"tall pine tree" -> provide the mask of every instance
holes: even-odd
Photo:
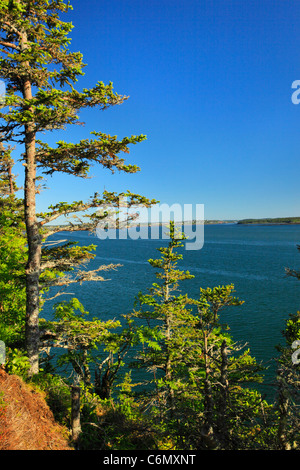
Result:
[[[126,165],[120,153],[129,153],[128,145],[144,141],[145,135],[125,137],[118,141],[116,136],[107,135],[101,132],[92,132],[92,138],[84,139],[77,143],[58,142],[56,147],[49,146],[47,142],[39,140],[40,134],[55,130],[64,130],[67,126],[79,123],[79,111],[88,108],[97,108],[101,110],[123,103],[127,98],[114,92],[112,84],[97,83],[94,87],[77,91],[74,86],[83,73],[84,65],[81,52],[70,52],[69,47],[72,24],[62,21],[60,17],[71,9],[70,4],[60,0],[0,0],[0,78],[6,82],[6,106],[0,114],[0,133],[2,142],[15,142],[24,146],[23,162],[25,169],[24,196],[24,207],[28,249],[28,258],[26,268],[26,345],[31,365],[29,375],[37,374],[39,367],[39,335],[40,285],[42,243],[47,233],[45,225],[63,215],[98,207],[118,206],[120,194],[105,192],[101,198],[97,193],[87,202],[77,201],[70,204],[62,203],[50,207],[50,211],[45,214],[36,214],[36,197],[39,168],[46,176],[58,172],[86,178],[92,164],[99,164],[112,171],[116,170],[133,173],[140,169],[135,165]],[[128,206],[136,204],[150,205],[149,199],[128,192]],[[100,217],[96,212],[89,217],[95,226]],[[74,229],[87,229],[89,225],[80,223]]]

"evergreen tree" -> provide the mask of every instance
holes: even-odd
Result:
[[[278,414],[277,435],[277,439],[275,443],[275,449],[284,450],[299,449],[300,437],[300,414],[299,410],[300,398],[300,363],[299,359],[300,351],[300,311],[292,315],[291,314],[286,322],[286,328],[282,333],[286,344],[276,347],[280,353],[278,360],[277,381],[277,394],[276,409]],[[277,422],[274,418],[274,424]]]
[[[234,342],[228,331],[230,326],[221,322],[221,311],[225,308],[240,306],[244,303],[232,295],[234,288],[233,284],[204,289],[200,288],[200,297],[197,303],[199,322],[199,330],[195,360],[191,362],[191,378],[190,389],[196,388],[203,398],[202,407],[199,412],[198,427],[194,432],[195,444],[198,448],[237,450],[254,448],[262,440],[261,435],[264,430],[264,420],[262,416],[262,409],[266,414],[269,408],[267,403],[263,401],[262,395],[252,386],[263,381],[261,373],[263,369],[251,355],[244,345]],[[195,399],[199,408],[199,399],[196,395]]]
[[[162,258],[148,261],[151,266],[159,270],[156,275],[159,282],[153,284],[148,294],[139,293],[138,298],[139,310],[135,310],[131,316],[144,322],[137,329],[137,337],[139,341],[145,344],[137,360],[136,367],[151,370],[153,377],[153,382],[156,391],[150,401],[151,407],[157,407],[161,419],[165,416],[174,417],[175,409],[176,372],[180,366],[180,362],[184,356],[188,338],[182,335],[183,331],[186,327],[192,328],[195,323],[195,319],[190,310],[186,308],[190,301],[187,295],[178,294],[179,281],[194,278],[188,271],[183,271],[177,268],[178,260],[182,259],[182,255],[177,253],[176,249],[183,246],[184,235],[176,231],[174,222],[170,222],[170,241],[166,247],[157,248]]]
[[[278,415],[277,438],[275,448],[282,450],[299,449],[300,437],[300,414],[299,410],[300,400],[300,339],[300,310],[294,314],[290,314],[287,320],[282,334],[286,344],[277,346],[280,355],[277,359],[278,366],[277,375],[277,396],[276,407]],[[300,280],[300,271],[287,268],[286,274]],[[300,244],[296,247],[300,252]]]
[[[42,256],[42,241],[54,231],[44,229],[45,225],[63,215],[109,206],[118,207],[120,195],[106,191],[101,198],[97,193],[88,202],[76,201],[70,204],[64,202],[50,207],[50,211],[44,214],[36,214],[36,196],[39,169],[48,176],[56,172],[87,178],[91,164],[99,164],[112,171],[117,170],[133,174],[140,169],[135,165],[126,165],[123,159],[118,155],[122,152],[129,153],[128,145],[144,141],[145,135],[125,137],[120,140],[116,137],[99,132],[92,132],[92,139],[84,139],[77,143],[57,142],[57,146],[53,148],[39,138],[42,133],[55,130],[64,130],[67,126],[79,123],[79,110],[96,107],[101,110],[123,103],[127,98],[114,92],[112,84],[97,83],[93,88],[77,91],[74,86],[83,73],[82,53],[69,51],[70,40],[68,36],[74,26],[61,20],[60,16],[71,9],[70,4],[60,0],[47,0],[35,2],[28,0],[0,0],[0,7],[0,78],[6,82],[6,108],[0,114],[1,123],[0,132],[2,142],[15,142],[24,145],[23,163],[25,167],[24,198],[24,212],[27,236],[28,254],[26,269],[26,346],[31,365],[29,375],[37,374],[39,367],[39,335],[40,283]],[[70,225],[69,230],[86,229],[102,220],[105,215],[95,213],[89,215],[92,224],[79,223],[74,226]],[[151,201],[128,191],[128,206],[139,204],[149,205]]]
[[[235,343],[228,333],[228,326],[220,322],[220,313],[223,309],[241,305],[243,302],[233,296],[234,286],[230,285],[204,289],[200,287],[200,299],[193,299],[179,292],[179,282],[195,277],[188,272],[177,268],[177,262],[183,257],[175,251],[183,245],[184,235],[176,233],[173,222],[170,226],[170,241],[167,247],[158,248],[162,257],[156,260],[150,259],[149,263],[159,271],[155,274],[159,281],[153,284],[148,294],[139,294],[140,309],[134,311],[131,317],[136,321],[136,338],[143,344],[134,366],[152,372],[153,378],[146,383],[147,387],[139,398],[143,409],[148,409],[160,431],[172,437],[179,449],[221,449],[250,448],[256,438],[259,443],[263,429],[262,408],[267,413],[268,405],[264,403],[261,394],[246,385],[262,381],[261,367],[246,349]]]
[[[104,322],[96,318],[89,320],[84,318],[88,314],[78,299],[74,298],[69,301],[63,301],[55,305],[54,314],[54,321],[46,321],[41,318],[41,336],[43,340],[43,349],[48,350],[53,347],[62,349],[68,351],[60,356],[58,360],[59,365],[70,364],[81,382],[88,386],[92,386],[92,378],[89,364],[96,361],[98,348],[104,344],[108,347],[113,344],[114,335],[109,331],[120,326],[120,321],[110,320]]]

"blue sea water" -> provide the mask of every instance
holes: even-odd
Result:
[[[245,303],[241,306],[222,311],[221,321],[229,325],[231,334],[234,340],[242,343],[246,342],[253,356],[269,368],[265,375],[266,388],[273,380],[274,357],[278,354],[274,347],[283,341],[281,333],[288,315],[300,309],[300,282],[293,278],[285,276],[285,267],[300,269],[300,255],[296,246],[300,243],[300,225],[255,225],[223,224],[221,225],[206,225],[204,229],[204,247],[200,250],[181,250],[183,258],[178,265],[195,276],[193,280],[186,280],[181,285],[181,291],[195,298],[199,297],[199,288],[212,287],[220,285],[234,284],[236,296]],[[81,301],[91,317],[98,317],[104,320],[111,318],[122,319],[121,315],[132,311],[135,298],[140,290],[145,293],[155,279],[155,271],[146,260],[160,257],[157,248],[167,244],[167,240],[100,239],[86,232],[62,232],[52,236],[51,240],[67,239],[77,241],[79,245],[97,244],[95,259],[87,265],[87,269],[94,269],[101,265],[113,263],[123,265],[116,270],[102,273],[108,281],[102,282],[86,282],[81,285],[70,285],[66,291],[71,293]],[[53,303],[62,300],[67,300],[73,296],[67,295],[46,304],[43,314],[46,318],[50,318]]]

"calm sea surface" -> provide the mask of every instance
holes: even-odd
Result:
[[[188,269],[196,278],[185,281],[181,284],[181,291],[195,298],[199,296],[199,287],[211,287],[233,283],[235,287],[235,295],[245,302],[242,306],[224,310],[221,320],[229,325],[232,337],[238,342],[247,342],[252,354],[258,361],[262,361],[271,369],[266,374],[266,386],[273,381],[272,360],[277,353],[274,347],[282,341],[281,331],[288,316],[300,309],[300,282],[285,275],[285,267],[300,269],[300,254],[295,246],[300,243],[300,225],[265,226],[257,225],[241,225],[206,225],[204,231],[204,247],[200,250],[194,251],[182,249],[183,260],[178,264],[181,268]],[[102,240],[86,232],[63,232],[53,235],[50,240],[67,239],[77,241],[79,245],[97,244],[96,257],[87,265],[90,270],[104,264],[115,263],[123,264],[115,271],[110,271],[104,274],[108,282],[91,282],[69,287],[66,291],[73,293],[83,304],[86,310],[90,312],[90,317],[98,317],[104,320],[111,318],[119,318],[132,310],[135,297],[139,291],[145,292],[155,279],[155,271],[146,260],[150,258],[159,258],[157,248],[167,244],[167,240],[124,240],[112,239]],[[51,315],[52,301],[45,305],[44,315],[48,319]],[[57,298],[55,302],[72,298],[69,295]]]

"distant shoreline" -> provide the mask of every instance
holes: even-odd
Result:
[[[237,225],[259,225],[270,226],[288,225],[300,225],[300,222],[284,223],[252,223],[239,223],[238,221]]]
[[[182,225],[240,225],[261,225],[266,226],[277,225],[300,225],[300,217],[293,217],[291,218],[279,218],[257,219],[228,220],[205,220],[179,221],[175,222],[175,224]],[[140,223],[136,221],[123,228],[144,227],[158,227],[156,226],[164,227],[168,226],[170,222],[140,222]],[[55,228],[59,228],[63,230],[63,228],[68,226],[68,224],[63,224],[61,225],[48,225],[47,227]]]

